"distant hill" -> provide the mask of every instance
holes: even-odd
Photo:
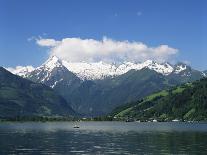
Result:
[[[19,116],[19,117],[26,116],[71,116],[75,114],[75,113],[67,102],[62,97],[58,95],[49,87],[42,84],[38,84],[13,74],[9,72],[5,69],[2,67],[0,67],[0,118],[11,118]]]
[[[175,119],[184,120],[207,120],[207,78],[198,81],[182,85],[169,90],[164,90],[146,97],[142,100],[136,102],[132,102],[118,108],[113,111],[111,115],[115,117],[124,119],[128,118],[132,118],[138,120],[142,120],[157,119],[163,121],[171,120]]]

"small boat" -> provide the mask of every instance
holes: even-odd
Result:
[[[77,125],[76,125],[72,128],[81,128]]]
[[[129,119],[125,120],[125,122],[133,122],[135,121],[131,118],[127,118]]]
[[[174,119],[174,120],[171,121],[173,122],[179,122],[179,120],[178,119]]]
[[[155,119],[153,119],[152,122],[159,122]]]

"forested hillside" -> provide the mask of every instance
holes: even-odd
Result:
[[[49,87],[42,84],[35,83],[28,80],[12,74],[6,70],[4,68],[0,67],[0,118],[9,118],[30,116],[70,116],[75,114],[75,113],[65,99],[58,95],[50,88]]]
[[[161,121],[174,120],[172,119],[187,120],[207,120],[207,78],[200,80],[193,83],[189,83],[173,88],[169,90],[164,90],[160,92],[152,94],[153,95],[148,96],[142,100],[132,103],[127,104],[114,110],[112,114],[115,117],[122,119],[131,118],[139,120],[157,119]]]

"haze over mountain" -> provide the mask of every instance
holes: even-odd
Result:
[[[193,69],[188,65],[181,63],[174,65],[167,63],[159,63],[154,61],[148,60],[142,63],[125,62],[121,64],[100,62],[87,63],[85,62],[70,62],[60,59],[55,56],[52,56],[44,63],[39,67],[35,68],[29,67],[17,67],[17,69],[7,68],[13,73],[36,82],[42,83],[52,88],[61,95],[69,102],[71,102],[72,108],[78,112],[87,115],[102,115],[112,111],[116,107],[127,102],[139,99],[156,91],[160,90],[179,84],[199,79],[204,77],[204,73]]]

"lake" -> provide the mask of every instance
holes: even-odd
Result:
[[[0,155],[13,154],[23,154],[27,155],[32,154],[59,154],[132,154],[207,154],[207,123],[187,123],[181,122],[158,123],[147,122],[149,123],[127,122],[79,122],[78,125],[81,128],[73,128],[75,124],[74,122],[49,122],[45,123],[29,122],[24,123],[0,123]]]

